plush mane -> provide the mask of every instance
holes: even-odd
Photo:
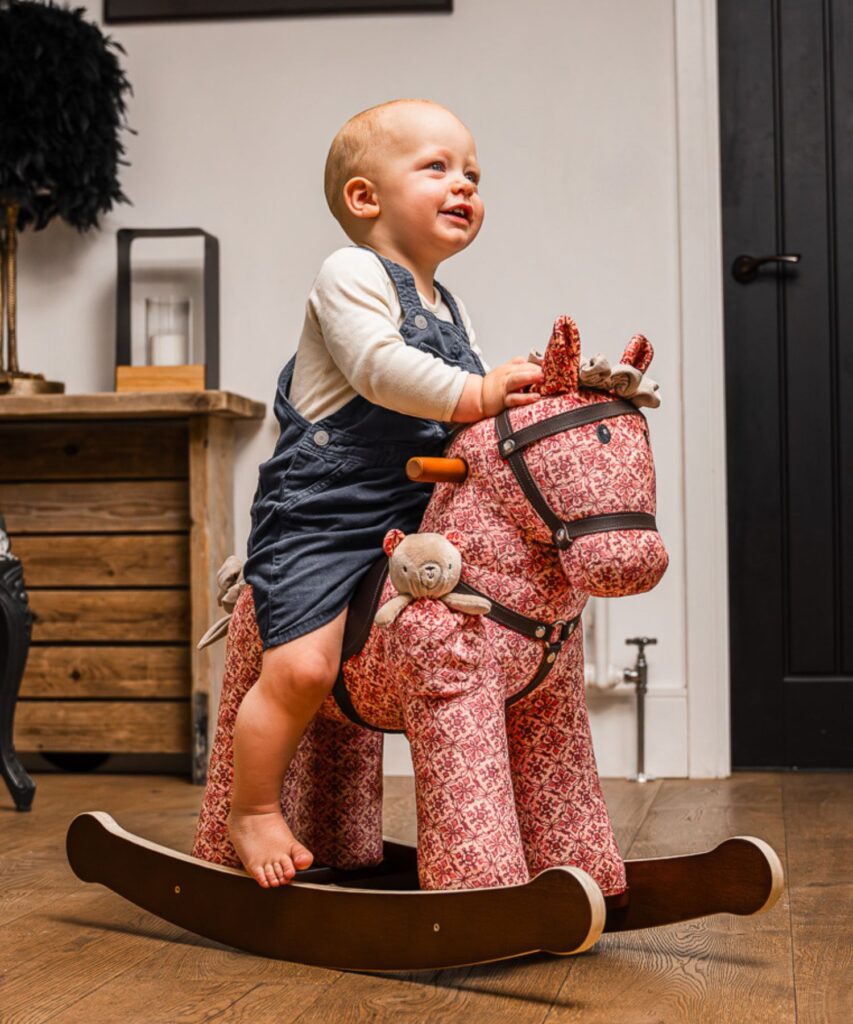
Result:
[[[542,395],[579,394],[586,389],[609,391],[617,396],[632,399],[637,395],[636,405],[659,405],[657,383],[643,377],[653,358],[653,348],[646,336],[638,333],[630,339],[618,364],[612,368],[604,356],[598,355],[582,364],[579,328],[572,318],[564,315],[556,320],[542,362],[544,380],[539,390]]]

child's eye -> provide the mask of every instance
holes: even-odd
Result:
[[[445,164],[441,161],[434,161],[429,165],[429,169],[434,170],[441,171],[445,171]]]
[[[468,171],[465,176],[475,184],[479,183],[479,175],[473,171]]]

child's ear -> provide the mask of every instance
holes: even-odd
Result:
[[[444,535],[448,541],[456,547],[461,549],[464,539],[463,535],[460,531],[453,529],[444,532]]]
[[[544,395],[578,391],[578,375],[580,359],[580,341],[578,327],[569,316],[561,316],[556,321],[542,363],[544,380],[537,390]]]
[[[343,189],[343,199],[347,208],[352,215],[361,219],[373,219],[379,215],[380,209],[378,198],[374,185],[370,180],[363,177],[354,177],[347,181]]]
[[[405,537],[404,533],[398,529],[391,529],[385,536],[383,543],[383,549],[387,556],[391,557],[393,553]]]
[[[631,365],[643,373],[648,369],[653,357],[653,346],[643,334],[635,334],[628,343],[621,359],[621,363]]]

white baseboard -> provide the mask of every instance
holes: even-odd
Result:
[[[385,775],[396,775],[413,776],[413,769],[408,741],[404,735],[385,735],[383,771]]]
[[[629,777],[637,771],[637,721],[635,687],[621,685],[600,694],[591,689],[587,695],[592,734],[599,774],[603,777]],[[645,774],[657,777],[688,777],[687,692],[685,688],[649,689],[645,698]]]

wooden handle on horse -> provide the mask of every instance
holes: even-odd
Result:
[[[439,482],[460,483],[466,479],[468,474],[468,466],[464,459],[458,458],[428,457],[413,457],[408,460],[406,467],[406,472],[409,479],[414,481],[435,483]]]

